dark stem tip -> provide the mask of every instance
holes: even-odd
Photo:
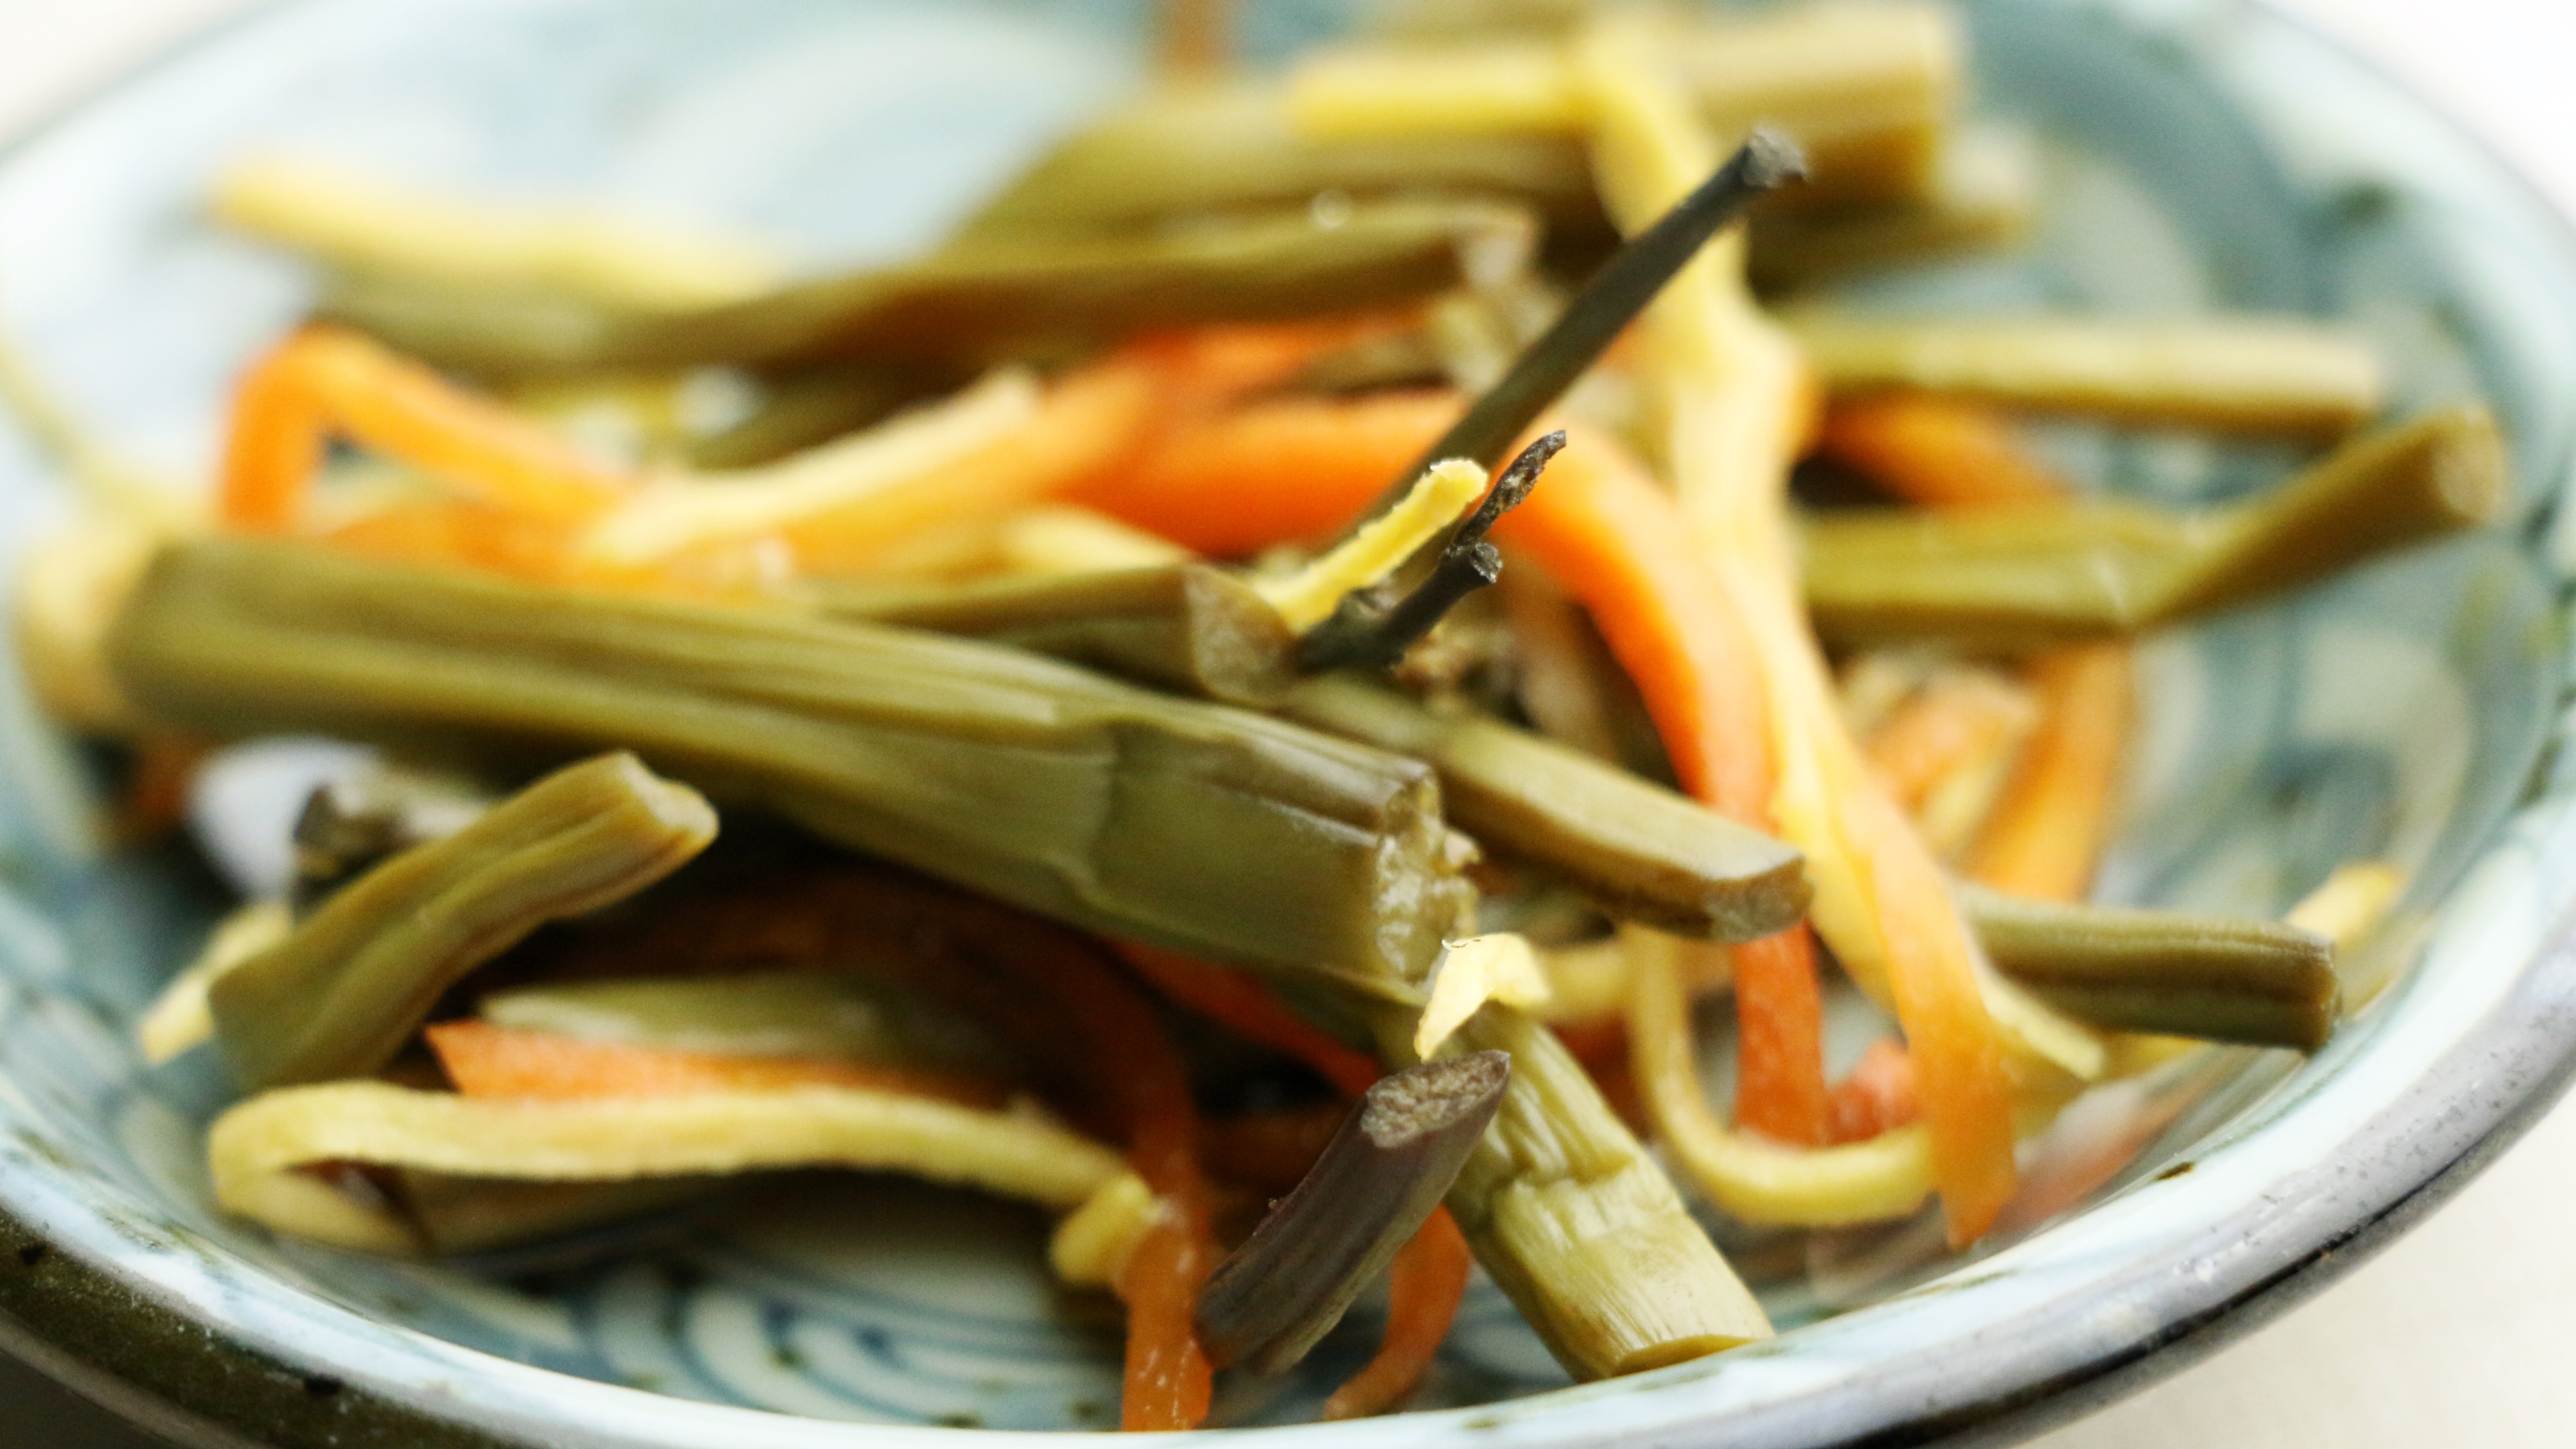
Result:
[[[1453,1129],[1473,1119],[1490,1120],[1510,1079],[1510,1056],[1504,1051],[1487,1049],[1459,1057],[1435,1060],[1382,1078],[1370,1087],[1362,1102],[1361,1127],[1379,1147],[1392,1147],[1430,1132]]]
[[[1785,133],[1766,126],[1755,128],[1745,140],[1738,154],[1741,159],[1740,174],[1745,186],[1768,191],[1790,181],[1803,181],[1809,174],[1809,161],[1803,148]]]

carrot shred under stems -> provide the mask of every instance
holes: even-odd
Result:
[[[1391,1410],[1414,1392],[1446,1336],[1474,1265],[1471,1250],[1454,1219],[1444,1207],[1436,1209],[1390,1264],[1390,1308],[1382,1346],[1372,1360],[1327,1399],[1323,1416],[1328,1420],[1365,1417]]]
[[[1096,1079],[1107,1083],[1130,1132],[1129,1161],[1165,1209],[1139,1243],[1117,1285],[1129,1312],[1121,1427],[1134,1432],[1192,1429],[1204,1420],[1212,1397],[1213,1371],[1196,1337],[1195,1314],[1199,1290],[1215,1265],[1210,1192],[1197,1157],[1198,1118],[1184,1064],[1150,1004],[1100,958],[1067,952],[1049,961],[1012,963],[1023,984],[1050,999],[1091,1055]]]
[[[1902,501],[1930,507],[1982,506],[2062,500],[2070,491],[2059,477],[2030,453],[2008,417],[1988,406],[1963,399],[1893,391],[1837,401],[1826,414],[1816,445],[1819,455],[1859,471]]]
[[[1417,458],[1455,419],[1460,405],[1453,392],[1426,389],[1343,398],[1281,397],[1172,421],[1130,463],[1072,487],[1070,498],[1207,554],[1239,557],[1279,543],[1316,540],[1342,526]]]
[[[239,383],[223,464],[220,515],[227,524],[245,531],[279,533],[291,530],[333,432],[400,460],[471,497],[543,519],[584,519],[614,503],[626,490],[626,480],[590,462],[562,440],[490,398],[473,392],[349,329],[318,324],[302,328],[263,356]]]
[[[2072,901],[2085,898],[2103,845],[2133,705],[2132,649],[2124,640],[2067,648],[2034,661],[2029,674],[2041,697],[2041,718],[2001,797],[1978,833],[1964,866],[1967,877],[1998,891],[2040,899]]]

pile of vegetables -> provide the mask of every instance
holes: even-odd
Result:
[[[323,784],[301,807],[291,879],[229,918],[139,1027],[156,1060],[212,1042],[246,1093],[207,1136],[219,1202],[281,1232],[378,1253],[470,1252],[668,1204],[730,1174],[822,1165],[907,1174],[1025,1200],[1055,1215],[1054,1269],[1127,1305],[1126,1427],[1199,1424],[1214,1375],[1291,1365],[1381,1273],[1392,1286],[1384,1348],[1328,1412],[1375,1414],[1413,1393],[1478,1262],[1579,1380],[1692,1360],[1771,1332],[1692,1206],[1761,1229],[1840,1228],[1937,1212],[1958,1250],[2080,1201],[2154,1134],[2026,1181],[2015,1154],[2097,1084],[2191,1079],[2194,1040],[2315,1050],[2342,1009],[2334,963],[2403,884],[2357,861],[2285,923],[2084,905],[2116,809],[2136,634],[2281,591],[2497,513],[2505,462],[2481,408],[2385,422],[2369,352],[2307,322],[1871,319],[1753,292],[2009,237],[2031,200],[2008,143],[1959,124],[1959,27],[1938,5],[1904,1],[1717,20],[1554,7],[1537,30],[1368,39],[1269,77],[1185,75],[1069,136],[928,257],[890,269],[794,278],[755,248],[404,188],[294,158],[247,157],[216,181],[216,216],[310,259],[325,280],[320,313],[244,369],[209,510],[125,500],[30,559],[17,622],[30,673],[65,724],[126,743],[137,763],[126,828],[148,832],[233,740],[311,732],[379,745],[396,765]],[[2038,412],[2311,440],[2317,461],[2249,502],[2187,513],[2089,497],[2029,443]],[[1235,1112],[1181,1039],[1206,1026],[1254,1057],[1295,1103]],[[1829,976],[1875,1002],[1889,1030],[1837,1078],[1823,1043]],[[1732,996],[1732,1101],[1704,1087],[1699,1003]],[[1175,66],[1222,50],[1210,10],[1173,9]],[[1802,505],[1798,470],[1865,481],[1877,506]],[[53,426],[76,472],[103,453]]]

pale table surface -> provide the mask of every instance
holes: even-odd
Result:
[[[2419,1449],[2429,1446],[2548,1449],[2576,1442],[2576,1239],[2564,1205],[2576,1200],[2576,1102],[2557,1109],[2524,1142],[2433,1219],[2341,1283],[2225,1352],[2095,1416],[2038,1440],[2035,1449]],[[2341,34],[2490,136],[2511,159],[2573,211],[2576,201],[2576,93],[2563,68],[2576,51],[2576,2],[2551,0],[2273,0]],[[0,0],[0,135],[6,135],[173,35],[240,5],[240,0]],[[0,1360],[0,1449],[126,1449],[148,1441],[5,1360]]]

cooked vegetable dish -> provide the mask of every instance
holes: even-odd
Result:
[[[1401,1409],[1480,1266],[1579,1381],[1716,1355],[1772,1332],[1719,1242],[1936,1216],[1950,1250],[2039,1224],[2109,1182],[2212,1077],[2206,1042],[2314,1052],[2354,1003],[2336,969],[2405,883],[2357,858],[2281,922],[2088,904],[2118,812],[2139,634],[2266,598],[2498,515],[2507,464],[2483,407],[2386,418],[2378,360],[2333,326],[2292,318],[1909,317],[1838,309],[1820,281],[2013,240],[2033,203],[2025,149],[1962,121],[1962,27],[1924,0],[1691,17],[1576,5],[1426,4],[1275,76],[1226,66],[1221,6],[1167,4],[1165,75],[1059,143],[928,254],[891,268],[797,275],[758,246],[405,185],[293,155],[239,157],[208,198],[222,224],[310,261],[320,309],[241,372],[207,501],[135,483],[13,364],[0,385],[98,505],[30,555],[15,616],[28,669],[56,716],[132,761],[121,829],[148,839],[266,736],[319,734],[372,747],[366,763],[299,780],[293,837],[227,920],[136,1028],[152,1059],[214,1050],[242,1091],[205,1141],[220,1206],[282,1234],[384,1255],[468,1254],[671,1207],[742,1175],[827,1167],[913,1176],[1045,1211],[1056,1276],[1125,1305],[1125,1428],[1198,1426],[1216,1375],[1280,1372],[1385,1282],[1384,1345],[1327,1413]],[[2036,416],[2269,438],[2310,458],[2245,501],[2188,511],[2096,496],[2037,440]],[[2150,1104],[2076,1171],[2017,1166],[2073,1103],[2118,1082]],[[1865,1053],[1828,1060],[1827,1008],[1881,1023]]]

